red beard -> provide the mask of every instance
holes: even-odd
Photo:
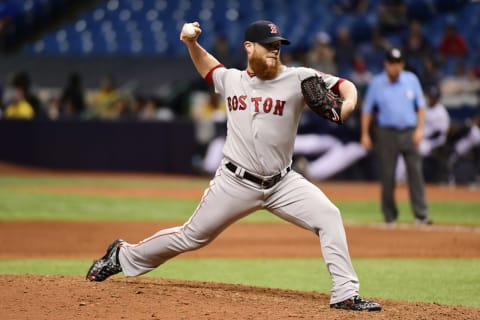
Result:
[[[278,58],[273,65],[268,65],[265,58],[257,56],[254,52],[249,61],[249,65],[256,77],[262,80],[270,80],[275,79],[278,75],[280,71],[281,64]]]

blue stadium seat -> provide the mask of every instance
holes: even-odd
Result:
[[[435,6],[433,0],[409,0],[407,6],[407,14],[410,19],[421,21],[428,21],[434,16],[435,12]]]
[[[371,39],[373,28],[375,21],[375,17],[371,15],[362,15],[364,16],[359,16],[351,23],[350,31],[352,38],[355,43],[359,43],[367,41]]]
[[[40,40],[25,46],[24,52],[28,54],[41,53],[99,55],[119,53],[129,55],[186,55],[185,48],[178,38],[181,25],[187,21],[201,21],[203,32],[200,42],[208,49],[212,47],[216,36],[222,33],[227,35],[230,45],[240,51],[244,29],[251,21],[259,19],[268,19],[276,22],[286,37],[291,39],[293,48],[307,48],[311,45],[316,33],[323,29],[333,35],[339,26],[348,26],[355,42],[360,44],[370,39],[371,33],[376,24],[376,10],[379,0],[369,1],[367,14],[363,15],[346,14],[342,16],[336,16],[332,10],[337,1],[298,0],[294,1],[282,0],[230,0],[226,1],[204,0],[111,0],[103,2],[99,2],[90,10],[82,14],[59,28],[67,30],[67,39],[60,43],[46,33]],[[455,16],[463,22],[459,26],[460,30],[465,36],[472,49],[480,47],[479,27],[480,5],[468,1],[456,0],[407,0],[409,17],[423,20],[425,28],[434,46],[438,44],[445,24],[451,16]],[[32,21],[47,19],[48,15],[56,10],[63,10],[69,0],[13,0],[22,9],[17,19],[19,28],[28,28]],[[394,45],[399,45],[399,36],[394,34],[387,37]],[[433,17],[434,9],[439,13]]]
[[[461,8],[461,7],[469,2],[468,0],[435,0],[434,2],[436,10],[440,13],[453,12]]]

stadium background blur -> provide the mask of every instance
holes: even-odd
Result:
[[[460,157],[454,157],[455,143],[480,124],[480,2],[455,0],[322,0],[223,0],[110,0],[106,1],[40,0],[1,0],[0,5],[0,92],[2,99],[0,115],[0,160],[29,165],[66,169],[149,171],[176,173],[202,173],[198,166],[212,138],[224,133],[224,108],[212,94],[210,89],[195,72],[178,34],[184,22],[199,21],[203,31],[199,42],[228,67],[244,68],[243,31],[250,22],[259,19],[273,20],[293,45],[282,48],[282,59],[288,65],[305,65],[354,80],[362,95],[372,75],[382,70],[385,50],[392,46],[403,48],[407,59],[407,68],[418,74],[426,93],[437,87],[451,118],[451,125],[446,145],[437,151],[426,164],[426,179],[431,182],[477,183],[480,175],[480,153],[478,144]],[[344,141],[358,140],[359,129],[358,112],[341,127],[336,127],[307,113],[301,123],[300,132],[333,133]],[[369,180],[377,178],[374,157],[368,156],[332,178]],[[28,121],[8,118],[6,110],[20,86],[34,111]]]

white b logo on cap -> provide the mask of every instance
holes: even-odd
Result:
[[[275,34],[279,33],[278,32],[278,29],[276,25],[272,23],[268,24],[268,25],[270,28],[270,33]]]

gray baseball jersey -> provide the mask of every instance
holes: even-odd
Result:
[[[318,73],[313,69],[301,67],[284,67],[277,79],[269,81],[264,81],[243,71],[232,69],[218,68],[213,75],[216,92],[224,97],[228,109],[227,136],[224,153],[227,158],[239,164],[247,170],[262,175],[272,175],[279,172],[290,164],[292,157],[295,138],[301,113],[304,107],[303,97],[300,88],[300,81]],[[327,86],[331,87],[340,79],[331,75],[321,74]]]
[[[295,137],[301,112],[305,106],[299,85],[302,79],[315,74],[321,75],[330,88],[340,80],[336,77],[318,73],[314,69],[299,67],[283,67],[278,77],[273,80],[261,80],[245,71],[220,67],[212,72],[215,90],[225,99],[228,114],[226,143],[224,149],[225,157],[192,216],[183,226],[162,230],[135,245],[125,244],[119,252],[119,260],[125,276],[136,276],[152,270],[180,253],[200,248],[214,239],[218,234],[235,221],[259,209],[265,209],[285,220],[319,235],[323,256],[333,281],[331,303],[340,302],[358,294],[358,279],[352,266],[348,250],[346,237],[339,210],[318,187],[290,168]]]

